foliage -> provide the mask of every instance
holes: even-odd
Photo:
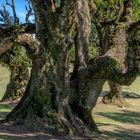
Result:
[[[10,68],[11,66],[18,65],[16,66],[21,65],[25,65],[29,67],[31,67],[31,60],[28,56],[26,50],[23,46],[16,46],[4,54],[0,56],[0,62],[1,64],[9,67]]]
[[[139,9],[140,5],[140,1],[138,0],[134,0],[134,6],[133,19],[136,20],[134,21],[139,20],[140,16],[140,7]]]

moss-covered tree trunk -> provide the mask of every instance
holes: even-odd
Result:
[[[38,118],[44,120],[46,124],[63,132],[83,135],[86,130],[94,130],[96,126],[92,116],[92,109],[95,105],[103,86],[104,83],[108,78],[120,84],[128,84],[132,83],[137,73],[138,69],[137,65],[133,65],[132,69],[125,73],[122,73],[119,67],[120,62],[124,55],[126,39],[126,26],[120,27],[120,23],[116,30],[112,45],[106,54],[96,59],[88,61],[87,52],[88,40],[91,27],[90,14],[89,5],[91,1],[79,0],[70,0],[64,1],[60,6],[62,7],[56,7],[54,1],[48,1],[32,0],[32,2],[36,18],[36,28],[37,40],[34,39],[32,45],[36,45],[36,50],[33,55],[33,64],[31,73],[31,77],[24,95],[19,103],[7,117],[7,121],[14,120],[24,123],[30,121],[30,124],[37,122]],[[76,69],[77,72],[70,79],[69,64],[69,52],[73,45],[75,46],[76,58],[78,63],[78,67]],[[76,38],[76,42],[74,45],[74,38]],[[131,4],[126,6],[131,8]],[[76,37],[74,36],[76,31]],[[119,53],[119,56],[115,55]]]
[[[99,38],[99,54],[100,56],[103,55],[109,50],[112,43],[112,39],[113,39],[115,33],[114,33],[117,26],[116,25],[113,21],[112,24],[103,24],[95,23]],[[121,85],[110,80],[107,81],[110,89],[109,89],[110,91],[106,94],[108,95],[104,95],[102,99],[102,102],[106,104],[115,104],[120,107],[122,107],[124,103],[123,101],[124,101],[123,97],[122,96],[122,85]],[[122,70],[123,70],[125,66],[124,63],[126,60],[125,58],[124,62],[122,59],[122,65],[121,63]]]
[[[126,23],[124,23],[121,21],[122,19],[119,20],[115,22],[117,23],[108,24],[102,25],[103,26],[99,29],[98,29],[101,37],[100,38],[100,49],[99,51],[100,55],[103,55],[109,50],[112,43],[113,38],[114,38],[117,36],[115,35],[116,30],[121,30],[122,27],[121,26],[125,26]],[[103,100],[102,98],[103,103],[108,104],[112,104],[116,105],[120,107],[128,107],[132,106],[123,99],[122,90],[122,85],[119,84],[113,81],[109,80],[108,79],[108,83],[110,90],[107,94],[108,95],[104,95]],[[120,66],[122,70],[122,72],[125,71],[127,66],[126,65],[127,61],[126,56],[127,56],[126,54],[128,51],[128,49],[126,48],[127,44],[126,43],[126,47],[125,44],[122,49],[123,50],[121,55],[123,55],[123,57],[120,56],[121,60],[120,61]],[[121,32],[116,35],[119,36],[123,36],[123,33]],[[125,18],[124,14],[123,16],[122,14],[121,18]],[[117,24],[121,24],[120,27],[119,28]],[[115,55],[119,55],[117,51]],[[118,43],[120,41],[121,43],[121,40],[118,39]],[[126,21],[129,22],[131,21],[131,17],[130,16],[130,21]],[[101,33],[104,34],[102,36]],[[102,33],[102,32],[104,31],[104,33]],[[124,50],[125,48],[127,49],[125,50]],[[129,10],[128,8],[127,10]],[[102,31],[100,30],[104,30]]]
[[[37,57],[35,60],[35,57],[33,61],[33,65],[32,67],[30,79],[27,86],[26,90],[20,102],[19,103],[12,111],[8,116],[7,119],[13,119],[20,121],[24,119],[27,119],[28,121],[28,117],[31,118],[35,115],[42,115],[41,113],[40,106],[39,99],[37,102],[35,98],[37,92],[39,94],[43,89],[40,88],[43,86],[43,81],[44,77],[43,73],[44,59],[40,59],[42,58],[41,56],[38,60]],[[40,113],[37,112],[39,111]],[[39,98],[41,98],[40,96]],[[10,115],[10,118],[9,117]]]
[[[129,104],[126,102],[125,101],[123,98],[122,93],[122,85],[119,84],[110,80],[108,80],[108,84],[110,89],[109,89],[110,91],[106,94],[108,95],[104,95],[102,99],[102,102],[106,104],[113,104],[118,106],[121,107],[126,106],[124,107],[129,107]],[[100,46],[102,46],[102,48],[100,48],[100,55],[104,55],[109,49],[112,42],[110,41],[112,40],[114,36],[114,32],[116,27],[118,28],[117,26],[113,25],[106,25],[104,28],[105,35],[104,36],[100,43]],[[126,58],[124,57],[121,62],[122,71],[125,70],[125,66]],[[123,54],[124,52],[124,56],[126,52],[124,50]],[[121,33],[120,34],[121,36]]]
[[[29,70],[27,66],[21,65],[20,64],[17,66],[15,65],[14,67],[14,65],[10,67],[10,73],[11,71],[10,77],[10,81],[8,85],[7,86],[6,92],[5,93],[2,99],[2,101],[9,100],[14,100],[22,97],[26,89],[27,84],[29,79]]]
[[[121,85],[110,80],[108,80],[108,83],[110,90],[107,94],[108,95],[104,95],[102,99],[103,103],[108,104],[114,104],[120,107],[121,107],[125,106],[124,101],[122,94],[122,85]],[[104,28],[105,35],[104,36],[100,43],[100,46],[103,48],[100,48],[100,54],[103,55],[110,49],[110,46],[112,42],[110,41],[113,39],[116,26],[118,28],[117,26],[113,25],[106,25]],[[126,58],[124,57],[121,62],[122,72],[125,68],[125,64]],[[124,56],[126,52],[124,50],[123,54],[124,52]],[[121,33],[120,34],[121,36]]]

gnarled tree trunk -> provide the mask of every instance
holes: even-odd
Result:
[[[40,118],[46,121],[47,125],[67,133],[84,134],[86,128],[93,131],[96,127],[92,114],[92,109],[95,105],[103,86],[104,82],[109,79],[121,84],[128,84],[132,83],[136,76],[138,69],[137,65],[123,74],[120,67],[119,69],[119,64],[121,64],[121,60],[125,57],[124,53],[126,50],[125,46],[126,44],[126,26],[120,27],[120,23],[115,32],[115,36],[112,41],[113,43],[109,50],[102,56],[96,59],[92,59],[88,62],[88,53],[87,49],[90,30],[91,26],[89,4],[92,1],[78,0],[70,0],[64,1],[59,8],[55,7],[54,1],[48,1],[32,0],[33,5],[36,18],[36,29],[37,39],[32,41],[32,45],[36,45],[36,50],[33,55],[33,63],[30,80],[25,93],[23,97],[19,103],[7,117],[7,121],[14,120],[24,123],[29,121],[34,123],[37,118]],[[75,44],[76,62],[73,76],[70,78],[68,57],[71,46]],[[131,8],[131,2],[126,8]],[[76,43],[74,44],[74,38],[76,39]],[[126,12],[126,15],[131,13]],[[75,31],[77,35],[75,38]]]
[[[100,37],[100,45],[99,43],[100,49],[99,48],[100,52],[99,50],[100,55],[103,55],[109,50],[112,43],[111,39],[112,40],[115,39],[117,37],[118,38],[118,42],[120,42],[122,41],[127,45],[125,40],[121,40],[124,38],[120,38],[124,36],[127,36],[122,32],[121,31],[122,29],[121,25],[120,26],[120,27],[116,24],[124,24],[122,26],[126,26],[124,25],[127,24],[122,22],[123,18],[125,18],[125,14],[123,15],[122,13],[121,19],[119,19],[116,23],[112,21],[112,24],[111,22],[107,24],[102,24],[102,26],[100,29],[97,24],[97,29],[99,33]],[[106,104],[114,104],[120,107],[130,107],[131,105],[124,100],[122,94],[122,85],[119,84],[114,82],[115,81],[108,80],[109,88],[110,86],[110,91],[103,97],[102,102]],[[122,45],[122,51],[120,55],[124,55],[122,56],[124,57],[120,56],[121,60],[120,61],[120,66],[122,70],[122,72],[125,71],[127,66],[126,65],[127,62],[126,57],[126,53],[128,53],[128,49],[126,48],[125,44],[123,47]],[[120,31],[120,33],[116,34],[116,30]],[[128,25],[130,21],[131,23],[131,16],[128,22],[127,20],[128,23]],[[127,9],[128,12],[131,9]],[[119,39],[117,36],[121,36],[120,37]],[[120,54],[116,54],[114,55],[118,55]],[[125,50],[124,50],[125,48],[127,49]],[[120,16],[119,14],[118,17]],[[118,53],[117,51],[116,53]],[[102,30],[104,31],[101,31]]]

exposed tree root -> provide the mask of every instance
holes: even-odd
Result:
[[[124,100],[126,99],[120,98],[119,97],[117,98],[118,97],[111,98],[110,98],[106,95],[105,95],[102,100],[103,103],[106,104],[110,104],[115,105],[121,108],[125,107],[130,108],[128,107],[132,107],[132,105],[126,101]]]

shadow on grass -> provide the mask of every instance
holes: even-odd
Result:
[[[44,133],[44,136],[40,135],[35,136],[31,135],[27,135],[19,134],[15,135],[17,134],[11,134],[13,135],[9,134],[6,133],[0,136],[1,139],[0,140],[70,140],[64,137],[59,137],[51,136],[50,134],[46,135],[48,134],[45,135]]]
[[[131,127],[133,128],[127,126],[127,130],[124,126],[122,127],[114,124],[102,123],[97,123],[97,126],[100,127],[104,127],[107,129],[102,130],[102,134],[105,138],[107,140],[140,140],[140,133],[139,129],[135,129],[135,127]],[[123,111],[123,113],[109,113],[111,112],[105,113],[98,113],[98,114],[108,118],[111,119],[115,120],[115,121],[123,123],[128,124],[140,125],[140,113],[128,111]],[[116,129],[113,129],[114,128]]]
[[[128,92],[124,91],[125,92],[122,92],[124,98],[139,99],[140,97],[140,95],[137,93],[132,92]]]
[[[127,129],[119,128],[119,127],[113,131],[106,131],[108,130],[103,131],[104,134],[107,139],[111,138],[115,138],[117,140],[140,140],[140,133],[138,131]]]
[[[25,129],[27,128],[23,126],[9,125],[1,124],[0,127],[0,140],[91,140],[86,138],[86,139],[81,137],[81,138],[72,139],[71,137],[63,134],[64,133],[59,133],[53,129],[47,128],[43,130],[35,130]],[[95,140],[97,140],[96,138]]]
[[[4,119],[5,119],[6,115],[12,110],[13,106],[8,104],[0,104],[0,121]]]
[[[3,123],[4,119],[5,121],[6,116],[9,112],[0,112],[0,124]],[[0,138],[0,140],[1,140],[1,139]]]
[[[8,104],[0,104],[0,110],[7,110],[8,109],[9,111],[12,107]]]
[[[140,125],[140,112],[136,112],[123,110],[124,111],[117,113],[119,112],[112,112],[114,113],[110,112],[98,112],[97,114],[102,116],[105,117],[106,117],[115,121],[128,124]]]
[[[15,135],[5,134],[5,136],[3,135],[0,136],[1,140],[70,140],[63,137],[61,138],[59,137],[58,139],[57,137],[48,135],[47,137],[47,135],[43,136],[42,135],[34,136],[29,136],[31,135],[27,136],[29,135],[25,136],[21,134],[17,135],[13,136]]]
[[[122,93],[124,98],[137,99],[139,99],[140,98],[140,94],[134,92],[130,92],[124,91]],[[100,96],[102,97],[103,96],[109,93],[109,91],[105,90],[103,90]]]

